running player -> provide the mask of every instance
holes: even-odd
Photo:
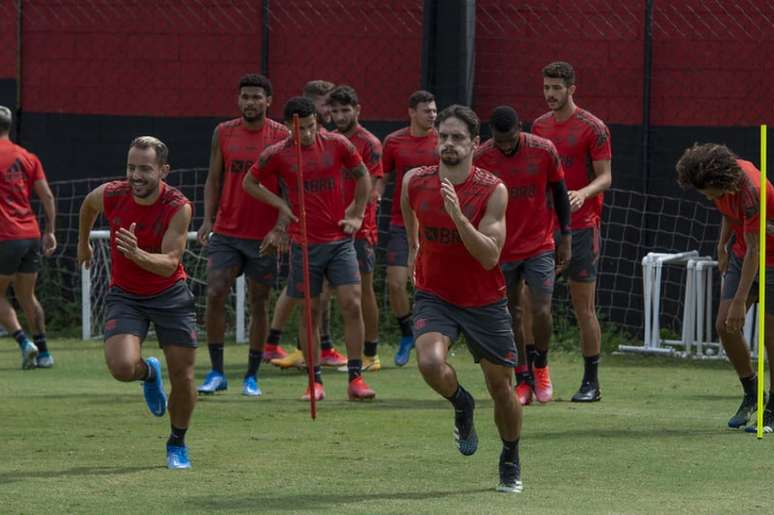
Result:
[[[40,200],[46,217],[46,227],[42,239],[42,249],[45,256],[51,256],[56,249],[55,226],[55,199],[48,185],[42,165],[37,156],[10,141],[9,136],[12,123],[12,112],[6,107],[0,105],[0,208],[0,325],[16,339],[21,351],[23,369],[40,368],[51,368],[55,362],[47,347],[44,311],[35,294],[35,287],[40,264],[41,234],[36,215],[29,203],[33,190]],[[18,320],[15,310],[5,297],[11,283],[17,299],[26,317],[34,342],[29,341]]]
[[[610,133],[604,122],[574,103],[575,73],[571,65],[564,62],[554,62],[543,68],[543,92],[550,111],[537,119],[532,126],[532,132],[553,142],[559,154],[565,174],[571,208],[572,256],[566,270],[569,277],[570,296],[581,335],[581,345],[584,358],[584,375],[579,389],[572,397],[572,402],[592,402],[601,400],[598,374],[601,346],[601,332],[596,313],[596,287],[600,246],[600,225],[604,191],[608,190],[612,182]],[[527,351],[532,358],[535,375],[542,374],[548,380],[546,391],[552,391],[547,364],[547,351],[536,347]],[[555,228],[555,239],[559,240],[559,230]]]
[[[414,169],[404,176],[401,204],[409,245],[409,266],[413,266],[416,290],[414,321],[418,367],[426,382],[453,405],[455,413],[455,439],[460,452],[467,456],[476,452],[478,440],[474,425],[475,400],[459,383],[454,370],[447,362],[448,348],[461,332],[475,360],[481,366],[490,395],[494,402],[495,422],[503,443],[499,464],[500,483],[496,490],[503,492],[520,492],[522,488],[518,449],[522,420],[522,409],[514,393],[512,367],[516,366],[516,350],[508,311],[504,278],[498,264],[506,236],[506,214],[508,194],[503,182],[490,173],[472,165],[474,151],[479,141],[479,122],[474,112],[466,107],[454,105],[442,110],[435,123],[438,130],[440,164]]]
[[[386,174],[394,174],[394,184],[387,254],[386,278],[390,307],[397,320],[401,333],[399,348],[394,358],[396,366],[404,366],[408,361],[415,341],[412,332],[412,316],[410,302],[406,288],[409,276],[408,269],[408,244],[400,204],[403,175],[410,169],[426,165],[437,164],[437,134],[434,128],[437,110],[434,96],[429,92],[421,90],[413,93],[409,98],[408,112],[411,125],[392,133],[385,138],[383,148],[383,169]]]
[[[569,261],[571,248],[570,221],[570,207],[562,168],[555,146],[549,140],[521,131],[519,116],[511,106],[500,106],[493,111],[490,120],[492,138],[478,149],[474,157],[474,164],[493,173],[503,181],[509,193],[507,215],[507,238],[500,258],[501,268],[505,276],[514,331],[516,338],[519,364],[516,368],[516,393],[522,405],[530,404],[534,393],[539,402],[551,401],[550,380],[547,375],[547,368],[538,368],[534,379],[527,363],[524,337],[521,321],[522,284],[526,281],[533,323],[535,346],[541,351],[547,351],[553,330],[551,307],[555,273],[562,270]],[[552,225],[555,210],[559,222],[561,237],[556,253]],[[548,197],[553,198],[553,208]]]
[[[228,385],[224,370],[225,304],[235,280],[242,272],[246,275],[250,301],[250,329],[247,370],[243,378],[242,395],[257,397],[262,393],[257,381],[258,371],[261,361],[284,357],[287,353],[277,344],[265,344],[268,322],[267,307],[277,267],[276,254],[259,255],[263,240],[272,241],[277,235],[271,234],[277,222],[277,210],[254,200],[245,193],[242,187],[242,179],[265,147],[287,138],[288,132],[285,126],[268,118],[267,112],[272,100],[272,85],[268,79],[260,75],[248,74],[239,79],[237,104],[242,117],[218,124],[213,133],[208,176],[205,185],[203,222],[198,232],[198,240],[208,249],[206,323],[211,369],[198,389],[199,393],[208,394],[227,389]],[[276,183],[266,185],[278,192]]]
[[[155,137],[145,136],[134,139],[129,149],[127,163],[127,179],[105,183],[88,193],[80,209],[79,226],[78,263],[90,268],[93,256],[89,235],[99,214],[103,213],[111,229],[111,284],[105,300],[107,314],[104,331],[106,363],[113,377],[120,381],[142,381],[147,405],[153,415],[160,417],[166,413],[167,403],[159,360],[154,357],[142,359],[141,348],[152,321],[167,364],[171,386],[169,401],[171,431],[167,444],[167,466],[171,469],[191,468],[185,437],[196,401],[194,378],[195,349],[197,344],[193,294],[185,283],[186,275],[181,263],[187,240],[187,232],[192,216],[191,204],[183,194],[163,182],[169,170],[167,146]]]
[[[678,183],[685,189],[693,187],[714,203],[723,216],[717,250],[719,268],[723,278],[716,322],[716,329],[726,353],[735,369],[743,388],[743,399],[737,411],[727,423],[730,428],[739,428],[748,423],[757,409],[757,381],[764,379],[757,377],[752,364],[748,345],[742,333],[747,310],[758,297],[759,240],[761,173],[751,162],[739,159],[725,144],[698,144],[686,149],[676,166]],[[766,234],[765,341],[770,371],[770,388],[769,399],[763,415],[764,432],[771,433],[774,428],[774,333],[771,329],[774,325],[774,188],[768,180],[766,186],[767,229]],[[757,431],[754,423],[745,429],[750,432]]]
[[[310,287],[312,298],[312,335],[317,334],[322,284],[325,276],[335,290],[344,320],[345,341],[347,349],[349,378],[348,397],[352,400],[373,398],[375,394],[361,377],[364,330],[360,301],[361,295],[360,276],[352,237],[361,227],[370,191],[368,172],[354,146],[343,136],[328,132],[318,133],[314,103],[305,97],[292,97],[284,107],[284,121],[290,126],[295,115],[299,117],[301,155],[304,177],[305,208],[307,215]],[[298,193],[298,163],[293,135],[287,139],[267,148],[245,178],[243,187],[252,196],[275,207],[292,221],[297,222],[296,213],[300,212]],[[291,249],[287,294],[297,305],[303,301],[304,274],[302,256],[300,227],[296,222],[290,225]],[[316,399],[323,399],[324,393],[320,370],[320,354],[316,339],[313,343],[313,356],[306,355],[306,330],[299,331],[306,360],[312,359],[315,377],[314,387],[309,387],[302,398],[307,399],[314,395]],[[353,176],[357,182],[353,201],[347,206],[344,197],[344,175]],[[278,178],[288,197],[287,201],[271,192],[263,183]]]

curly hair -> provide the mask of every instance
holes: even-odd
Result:
[[[727,192],[733,192],[738,189],[738,185],[743,173],[737,162],[738,157],[726,145],[710,143],[702,144],[696,143],[684,151],[676,166],[678,183],[684,189],[692,186],[698,190],[703,190],[707,188],[712,188]]]

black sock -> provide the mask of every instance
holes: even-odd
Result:
[[[155,373],[154,368],[150,366],[146,360],[143,360],[144,365],[145,364],[146,368],[146,372],[145,376],[140,380],[145,381],[154,381],[155,379]]]
[[[458,388],[452,396],[447,398],[451,403],[454,407],[455,411],[461,411],[465,409],[470,403],[472,397],[462,386],[458,384]]]
[[[331,336],[328,334],[324,335],[321,335],[320,340],[320,345],[322,350],[331,350],[333,347]]]
[[[349,382],[350,382],[357,378],[361,376],[362,370],[362,360],[358,359],[349,359],[347,363],[348,376]]]
[[[503,444],[500,460],[501,463],[505,462],[510,463],[519,464],[519,457],[518,450],[519,438],[514,441],[510,441],[502,440]]]
[[[584,372],[583,383],[598,384],[598,367],[600,359],[600,355],[598,354],[593,356],[584,356]]]
[[[171,424],[171,432],[168,440],[167,441],[167,445],[181,447],[186,445],[184,439],[188,428],[178,428]]]
[[[412,324],[412,314],[410,311],[408,314],[402,317],[396,317],[399,325],[402,337],[410,337],[413,335]]]
[[[224,343],[208,343],[208,349],[209,353],[212,367],[213,370],[223,375],[224,371],[223,357],[224,355]]]
[[[548,350],[542,351],[536,348],[534,353],[533,364],[534,368],[545,368],[547,365],[548,354]]]
[[[377,355],[378,340],[372,341],[364,341],[364,355],[369,357],[373,357]]]
[[[525,350],[528,366],[530,370],[533,368],[536,357],[538,353],[537,349],[535,345],[529,344],[531,345],[526,345]]]
[[[267,338],[266,343],[273,345],[278,345],[280,341],[283,331],[275,329],[270,329],[269,334]]]
[[[321,376],[321,367],[319,366],[315,366],[314,369],[314,381],[319,384],[323,384],[323,382]]]
[[[740,378],[740,381],[743,387],[744,392],[746,396],[755,397],[757,398],[757,374],[752,375],[744,378]]]
[[[518,384],[524,383],[533,384],[533,379],[532,374],[529,368],[527,367],[523,370],[516,366],[515,371],[515,375],[517,383]]]
[[[245,378],[250,377],[254,377],[257,375],[262,359],[263,351],[255,351],[251,349],[248,355],[248,368],[246,373]]]
[[[42,333],[37,335],[33,335],[33,341],[37,348],[40,353],[48,353],[47,343],[45,334]]]
[[[20,329],[12,334],[12,335],[16,340],[21,349],[22,346],[27,339],[27,338],[23,330]]]

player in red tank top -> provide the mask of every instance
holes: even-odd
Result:
[[[277,268],[276,256],[272,253],[262,254],[259,250],[282,236],[276,209],[256,201],[244,192],[242,185],[243,178],[265,147],[289,137],[285,126],[268,118],[267,112],[272,100],[272,84],[267,78],[256,74],[247,74],[239,80],[237,103],[242,117],[219,124],[213,133],[208,174],[205,186],[203,223],[198,232],[198,238],[201,244],[206,246],[208,252],[206,327],[211,369],[197,390],[204,394],[211,394],[228,388],[223,363],[225,324],[225,306],[236,278],[244,273],[249,292],[250,306],[250,321],[247,369],[242,382],[242,395],[257,397],[262,393],[258,383],[258,374],[261,361],[284,357],[285,351],[274,343],[265,345],[268,329],[268,303]],[[265,185],[275,192],[279,191],[276,182]]]
[[[5,330],[14,337],[20,347],[23,369],[40,368],[51,368],[55,362],[48,350],[45,332],[45,313],[35,294],[35,289],[40,263],[40,249],[46,257],[53,255],[57,245],[55,235],[56,203],[47,182],[43,168],[38,157],[12,142],[9,137],[12,121],[12,110],[0,105],[0,322]],[[14,294],[24,312],[33,340],[29,340],[18,320],[15,309],[5,298],[10,284],[14,284]],[[36,215],[29,201],[33,191],[40,200],[46,217],[46,227],[42,238]]]
[[[142,359],[141,347],[152,321],[166,361],[172,387],[169,400],[171,431],[167,444],[167,465],[170,469],[191,468],[184,439],[196,401],[196,389],[193,381],[196,341],[196,328],[193,295],[187,286],[181,260],[186,247],[188,229],[192,215],[191,203],[177,190],[162,182],[169,170],[167,146],[155,137],[145,136],[134,140],[130,147],[127,160],[127,180],[105,183],[89,193],[81,206],[79,224],[78,263],[89,269],[93,258],[89,235],[99,214],[104,213],[111,230],[111,284],[106,300],[105,344],[104,349],[107,365],[113,377],[120,381],[142,381],[146,403],[154,416],[164,416],[167,406],[159,360],[154,357]]]
[[[765,379],[757,376],[750,357],[749,347],[742,332],[747,311],[752,303],[758,300],[758,276],[759,258],[761,173],[752,163],[739,159],[725,144],[695,144],[685,151],[676,166],[678,183],[685,189],[693,187],[714,203],[723,216],[719,241],[717,246],[718,266],[723,278],[716,322],[716,329],[729,360],[733,365],[743,387],[743,399],[737,411],[728,422],[729,427],[738,428],[750,423],[746,428],[747,432],[757,432],[756,422],[749,423],[757,409],[757,382]],[[767,180],[765,185],[767,217],[766,230],[765,341],[770,373],[770,393],[763,416],[763,432],[774,432],[774,330],[774,186]]]
[[[517,359],[503,276],[498,264],[506,236],[505,218],[508,196],[505,186],[496,176],[472,165],[473,153],[479,142],[479,122],[474,112],[467,107],[453,105],[441,111],[436,121],[439,138],[440,164],[411,170],[404,179],[401,197],[401,207],[409,243],[409,267],[414,269],[415,286],[414,321],[418,367],[426,382],[453,405],[455,413],[455,438],[458,449],[464,456],[476,452],[478,439],[474,426],[475,400],[459,383],[454,370],[447,362],[448,348],[461,332],[475,360],[480,364],[495,406],[495,420],[503,445],[499,466],[500,483],[497,489],[504,492],[520,492],[522,488],[518,450],[522,418],[521,406],[515,396],[512,381],[512,369]]]
[[[551,111],[534,121],[532,132],[554,142],[563,164],[572,212],[572,258],[565,271],[569,278],[570,297],[581,334],[581,345],[584,358],[584,374],[580,387],[571,400],[575,402],[592,402],[601,400],[598,375],[598,368],[601,346],[601,332],[596,313],[596,297],[597,269],[600,245],[599,226],[604,193],[612,183],[610,133],[603,122],[588,112],[576,106],[572,97],[576,89],[574,68],[566,62],[554,62],[543,68],[543,88],[544,96]],[[533,354],[540,365],[547,363],[547,351],[536,349]],[[551,386],[546,367],[543,374]],[[530,323],[526,322],[524,331],[529,331]]]

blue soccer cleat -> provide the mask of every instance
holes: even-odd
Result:
[[[414,340],[413,336],[405,336],[400,339],[399,348],[394,358],[395,365],[401,367],[407,364],[410,357],[411,351],[414,347]]]
[[[167,405],[167,397],[164,389],[160,364],[157,358],[151,357],[146,360],[147,366],[153,370],[153,379],[149,380],[143,382],[143,390],[146,403],[151,413],[155,416],[160,417],[165,414]]]
[[[38,349],[35,344],[25,339],[21,347],[22,365],[22,369],[32,369],[36,368],[37,359],[38,353]]]
[[[191,463],[188,454],[187,446],[179,446],[167,445],[167,465],[168,469],[191,469]]]
[[[250,376],[244,379],[243,384],[242,395],[256,398],[262,396],[262,391],[258,384],[255,377]]]
[[[454,439],[460,453],[466,456],[473,455],[477,449],[478,440],[476,431],[474,425],[474,415],[475,403],[473,398],[468,393],[469,401],[464,409],[460,410],[455,410],[455,416]]]
[[[205,394],[209,395],[213,394],[217,391],[224,391],[228,389],[228,383],[226,377],[221,373],[211,369],[206,376],[204,381],[201,386],[197,387],[200,394]]]

